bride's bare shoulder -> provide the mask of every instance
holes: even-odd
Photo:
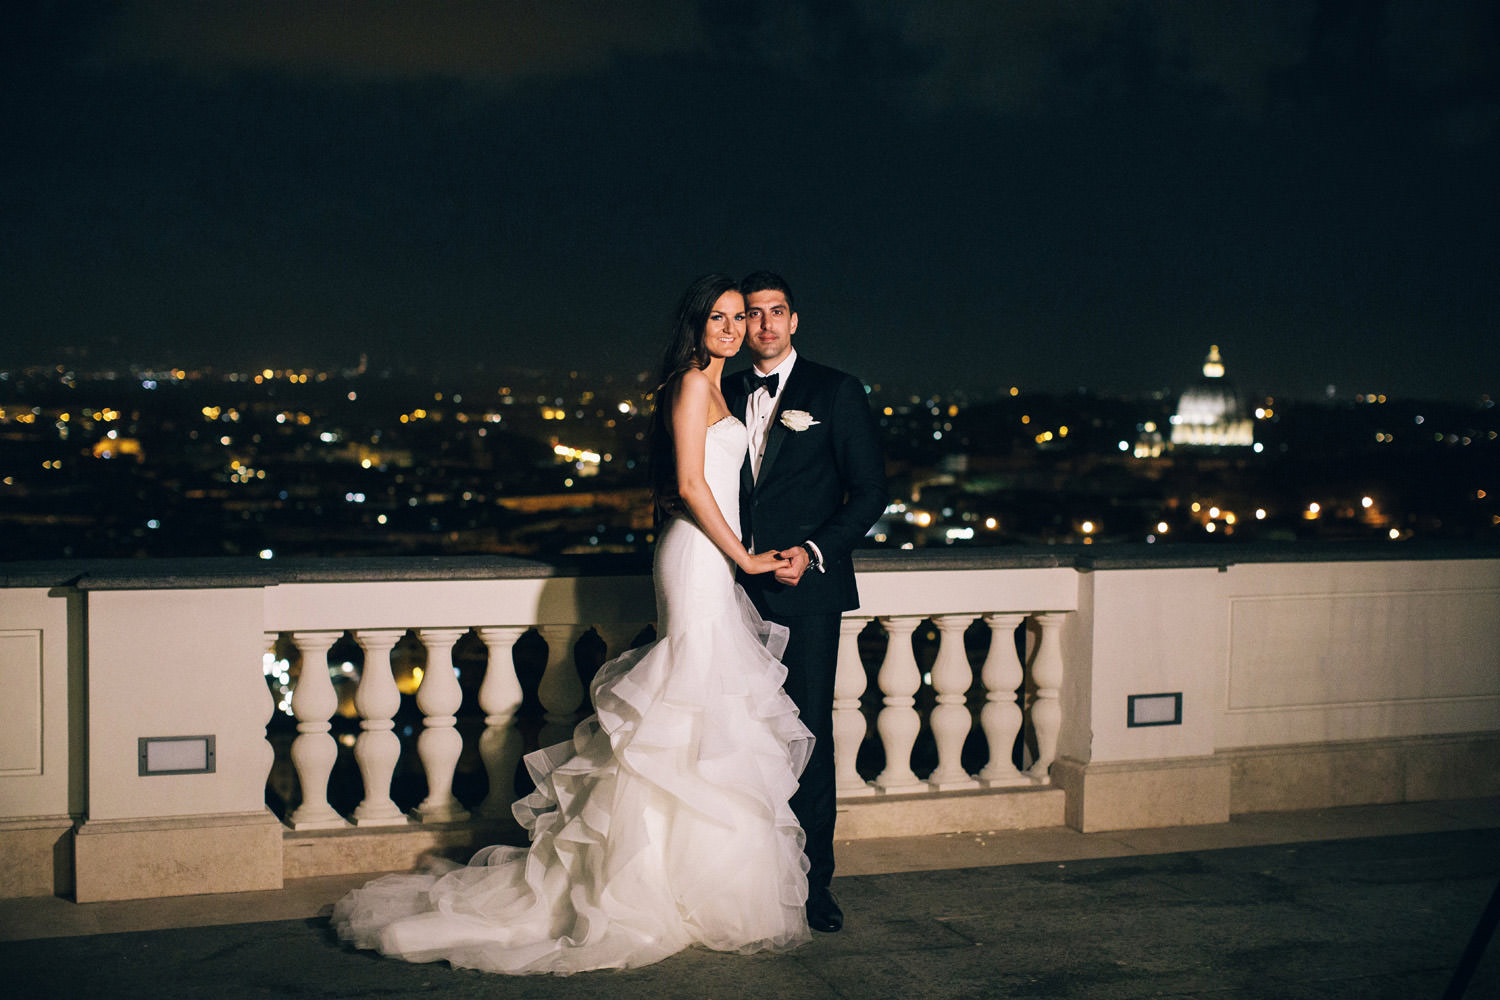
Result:
[[[698,369],[689,369],[679,376],[677,391],[677,395],[680,402],[689,403],[702,403],[708,400],[713,394],[714,383],[711,377],[703,371]]]

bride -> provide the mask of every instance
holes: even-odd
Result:
[[[782,561],[778,553],[749,554],[738,536],[739,473],[748,448],[745,427],[728,410],[719,386],[724,362],[738,352],[745,334],[745,301],[731,278],[711,274],[694,282],[682,296],[653,417],[652,464],[659,532],[653,568],[660,639],[604,664],[590,688],[596,713],[578,725],[570,742],[539,750],[525,759],[537,789],[513,808],[532,839],[529,848],[487,846],[462,867],[445,861],[426,871],[386,876],[353,891],[336,904],[332,920],[340,938],[411,962],[448,960],[452,965],[506,973],[559,973],[646,965],[695,944],[726,951],[789,949],[808,939],[803,835],[788,805],[813,740],[782,688],[785,628],[762,621],[733,577],[736,566],[750,574],[773,572]]]

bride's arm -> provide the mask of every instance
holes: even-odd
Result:
[[[711,396],[710,377],[699,370],[690,370],[681,377],[671,415],[676,450],[675,461],[678,494],[699,528],[743,571],[753,574],[773,571],[784,562],[774,553],[750,555],[735,530],[726,521],[704,477],[707,425]]]

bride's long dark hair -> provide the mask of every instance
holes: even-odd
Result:
[[[672,431],[672,412],[681,376],[689,370],[706,368],[711,358],[702,338],[708,319],[718,299],[728,291],[738,291],[738,283],[727,275],[714,273],[702,276],[693,281],[683,294],[677,306],[672,336],[663,354],[660,371],[660,383],[655,393],[650,434],[649,464],[653,495],[653,522],[658,527],[671,517],[684,511],[677,487],[675,447]]]

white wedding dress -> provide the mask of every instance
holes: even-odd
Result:
[[[412,962],[448,960],[452,965],[506,973],[560,973],[645,965],[692,945],[741,952],[795,947],[809,937],[804,908],[807,894],[803,834],[788,805],[813,741],[783,689],[786,629],[762,621],[734,579],[734,565],[690,519],[677,516],[666,525],[656,545],[654,575],[660,639],[604,664],[590,688],[596,713],[578,725],[571,740],[526,756],[537,789],[513,809],[532,837],[530,847],[487,846],[464,867],[445,862],[429,870],[378,878],[337,902],[331,921],[342,939]],[[739,472],[746,450],[746,428],[731,415],[708,428],[705,477],[729,525],[738,525]]]

